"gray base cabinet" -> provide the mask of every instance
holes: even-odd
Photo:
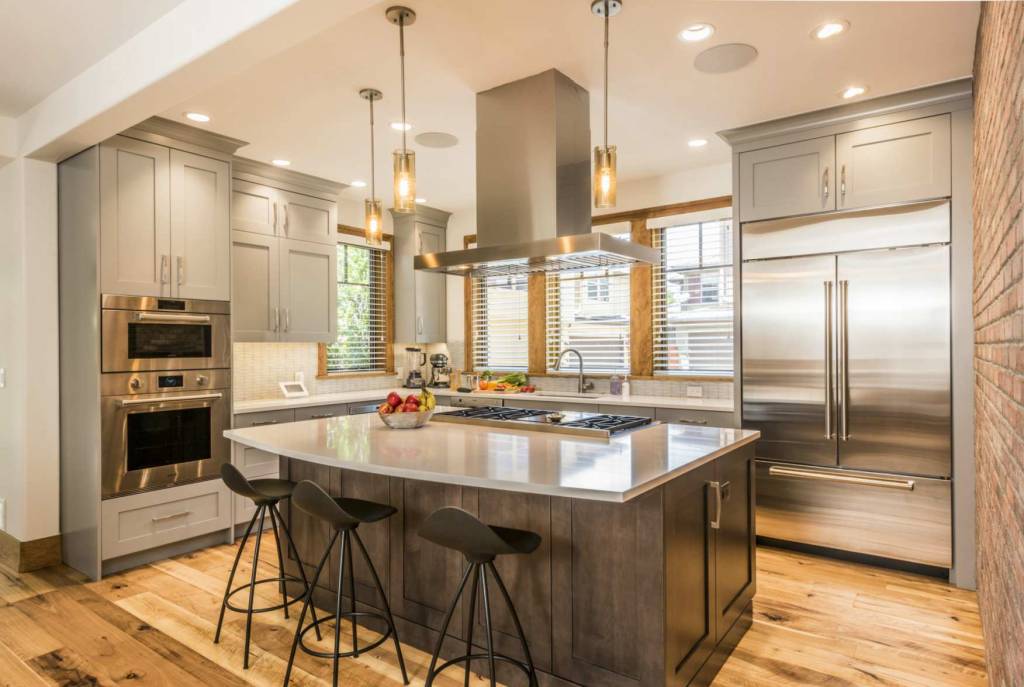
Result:
[[[387,521],[359,528],[383,581],[404,642],[431,651],[446,608],[457,589],[466,562],[461,555],[423,540],[416,534],[425,517],[441,506],[459,506],[488,522],[537,531],[544,542],[532,555],[500,557],[496,564],[517,605],[537,668],[545,673],[540,684],[624,687],[708,684],[749,623],[755,584],[753,446],[744,446],[624,504],[516,493],[380,476],[281,458],[281,475],[291,480],[312,479],[333,494],[390,502],[399,512]],[[285,513],[303,562],[310,571],[322,554],[330,536],[326,528],[286,504]],[[494,604],[495,650],[522,659],[510,616],[500,602]],[[468,604],[465,599],[452,620],[445,656],[463,652],[468,626]],[[367,572],[356,567],[357,597],[370,608],[377,604]],[[335,562],[321,578],[316,598],[326,602],[338,575]],[[521,684],[521,675],[502,665],[497,678],[506,684]],[[474,642],[481,651],[485,635],[482,626],[473,631]],[[286,567],[298,570],[291,555]]]

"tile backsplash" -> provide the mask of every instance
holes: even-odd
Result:
[[[297,372],[302,372],[310,394],[323,394],[374,389],[395,388],[401,384],[395,376],[352,377],[337,379],[317,379],[317,343],[234,343],[233,348],[233,377],[234,399],[240,401],[280,397],[279,382],[294,380]],[[631,393],[636,395],[681,398],[732,399],[734,385],[730,382],[705,382],[636,380],[631,382]],[[538,388],[547,391],[574,391],[577,384],[576,377],[535,376],[532,380]],[[609,393],[609,379],[593,379],[596,393]],[[404,345],[395,345],[396,366],[401,367],[404,362]],[[447,350],[443,344],[426,346],[426,353],[443,352]]]

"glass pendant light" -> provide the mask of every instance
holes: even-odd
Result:
[[[382,214],[381,201],[376,199],[375,192],[375,157],[374,134],[374,120],[373,105],[375,101],[382,99],[382,93],[375,89],[368,88],[360,90],[360,96],[369,101],[370,125],[370,164],[371,168],[370,183],[370,197],[364,201],[365,209],[365,238],[368,245],[380,245],[382,234]]]
[[[406,140],[407,125],[405,91],[405,61],[404,28],[414,23],[416,18],[415,12],[407,7],[395,6],[386,9],[386,16],[389,21],[399,27],[401,75],[401,122],[406,126],[402,126],[402,148],[393,153],[394,175],[394,194],[393,211],[403,213],[413,213],[416,208],[416,188],[415,153],[407,149]]]
[[[617,160],[616,147],[608,145],[608,74],[609,30],[610,18],[618,14],[622,8],[622,0],[593,0],[591,7],[592,13],[603,18],[604,24],[604,130],[603,145],[595,146],[594,153],[594,175],[593,182],[594,204],[596,208],[610,208],[616,206],[616,194],[617,178],[616,166]]]

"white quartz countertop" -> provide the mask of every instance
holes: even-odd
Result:
[[[223,433],[231,441],[284,456],[328,466],[395,477],[502,490],[623,503],[734,449],[756,440],[761,435],[756,431],[663,423],[603,439],[582,437],[524,429],[508,429],[450,423],[430,422],[418,430],[389,430],[374,413],[229,430]]]
[[[478,391],[462,393],[448,389],[431,389],[435,394],[450,397],[467,397],[489,399],[499,402],[503,400],[520,400],[573,403],[597,405],[610,405],[666,408],[720,412],[733,412],[733,402],[729,399],[684,398],[661,396],[631,395],[628,399],[621,396],[605,395],[594,398],[581,398],[569,395],[565,396],[550,395],[556,392],[512,394],[502,394]],[[246,413],[320,406],[333,404],[366,402],[383,400],[391,389],[371,389],[371,390],[311,395],[307,397],[288,399],[282,397],[256,400],[234,401],[234,413],[242,414]],[[404,395],[417,392],[410,389],[403,389],[396,386],[392,388]]]

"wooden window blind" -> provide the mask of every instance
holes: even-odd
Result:
[[[629,373],[630,366],[630,273],[627,265],[623,267],[552,273],[547,275],[546,301],[547,315],[547,370],[553,371],[560,352],[566,348],[575,348],[583,354],[585,371]],[[570,354],[563,362],[562,371],[578,371],[578,359]],[[629,234],[616,236],[628,240]]]
[[[472,312],[472,361],[474,370],[526,371],[528,367],[528,281],[526,275],[510,277],[490,277],[473,279],[471,304]]]
[[[387,250],[347,243],[339,243],[337,249],[337,301],[338,337],[335,343],[326,346],[326,373],[365,372],[385,372],[387,365],[387,283]]]
[[[734,333],[733,319],[732,219],[720,219],[652,229],[652,245],[662,253],[660,263],[654,267],[652,278],[654,345],[654,370],[656,374],[717,375],[732,374]]]

